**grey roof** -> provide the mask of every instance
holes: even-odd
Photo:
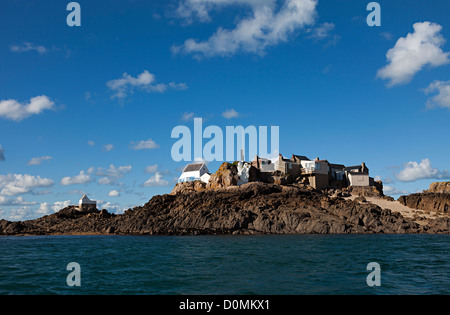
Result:
[[[305,160],[310,161],[310,160],[309,158],[305,156],[297,155],[293,154],[293,158],[294,157],[300,160]]]
[[[187,172],[196,171],[200,170],[201,168],[204,164],[190,164],[188,165],[187,165],[183,171],[183,172]]]

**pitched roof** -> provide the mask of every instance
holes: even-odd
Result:
[[[204,164],[202,163],[200,164],[191,164],[187,165],[183,171],[183,172],[187,172],[196,171],[200,170],[201,168]]]
[[[310,160],[309,158],[305,156],[297,155],[293,154],[293,158],[297,158],[299,160],[305,160],[309,161]]]

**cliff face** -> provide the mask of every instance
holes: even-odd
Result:
[[[434,193],[445,193],[450,194],[450,182],[437,182],[430,184],[429,191],[429,192]]]
[[[402,196],[397,200],[401,203],[411,208],[424,210],[427,211],[433,211],[439,213],[450,213],[450,182],[435,182],[430,185],[429,190],[427,190],[422,193],[418,193],[412,194],[406,196]]]
[[[450,220],[446,219],[435,220],[425,227],[404,218],[399,214],[372,204],[361,204],[355,201],[331,197],[322,193],[293,186],[282,186],[274,184],[249,183],[239,187],[231,187],[216,190],[188,191],[154,197],[142,207],[136,207],[127,211],[122,215],[112,215],[104,210],[100,211],[80,212],[71,207],[66,208],[57,213],[33,221],[16,222],[0,221],[0,235],[47,234],[131,234],[148,235],[152,234],[169,235],[228,234],[253,234],[258,233],[291,234],[365,233],[450,233]]]
[[[427,192],[423,193],[417,193],[405,196],[399,197],[398,201],[402,204],[414,209],[419,209],[427,211],[434,211],[440,213],[450,213],[450,193],[430,193]]]

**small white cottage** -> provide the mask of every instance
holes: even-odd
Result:
[[[79,201],[79,210],[81,211],[93,209],[96,209],[97,205],[96,206],[96,201],[92,200],[90,200],[85,194]]]
[[[209,176],[204,176],[205,174],[209,174],[209,171],[205,163],[198,163],[196,164],[190,164],[185,167],[181,175],[178,180],[178,182],[185,182],[199,180],[209,180]]]

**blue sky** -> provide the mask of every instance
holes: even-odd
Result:
[[[185,162],[173,162],[170,149],[176,140],[171,138],[171,130],[179,124],[193,129],[192,117],[202,117],[204,126],[280,126],[280,152],[288,157],[293,153],[349,165],[366,163],[372,176],[383,179],[388,194],[396,196],[426,189],[431,182],[449,180],[450,64],[450,3],[444,0],[426,1],[378,1],[381,8],[381,26],[369,27],[366,22],[368,1],[264,0],[213,1],[209,0],[135,1],[102,0],[78,1],[81,8],[81,27],[69,27],[66,23],[68,1],[25,1],[3,0],[0,14],[0,218],[12,220],[30,219],[51,213],[69,204],[76,204],[83,193],[99,201],[101,206],[117,213],[148,201],[153,195],[169,193]],[[221,163],[212,161],[208,166],[213,173]]]

